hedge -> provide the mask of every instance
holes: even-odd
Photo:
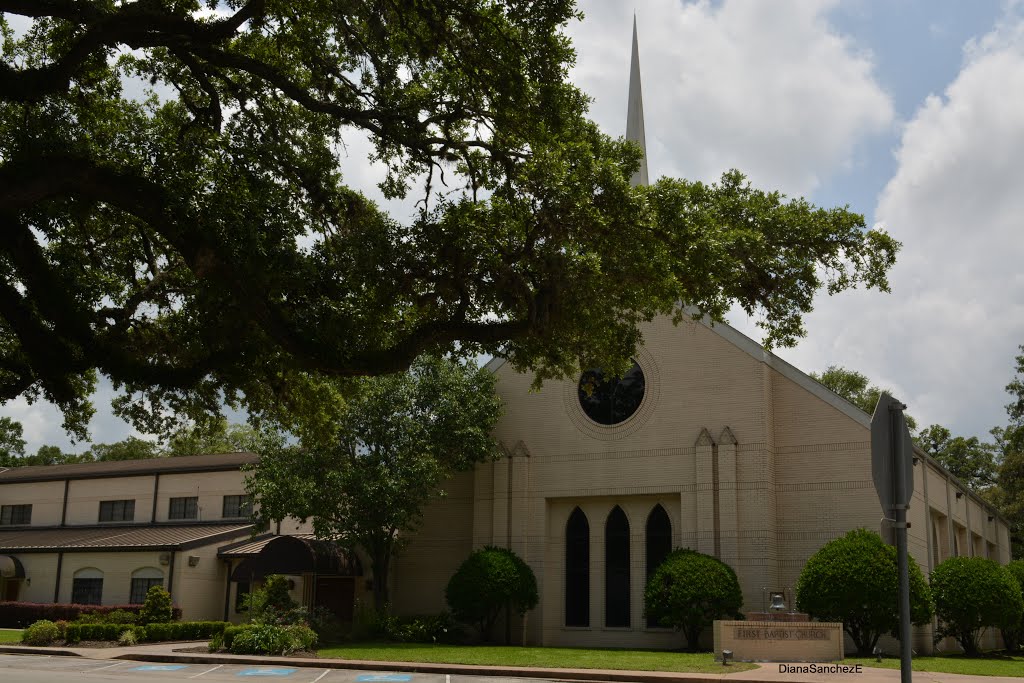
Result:
[[[66,634],[66,642],[72,644],[85,640],[89,641],[116,640],[126,631],[133,632],[137,640],[150,642],[173,641],[204,640],[224,631],[230,624],[226,622],[196,622],[155,623],[144,626],[135,626],[128,624],[94,624],[72,623],[67,625]]]
[[[0,602],[0,628],[24,628],[37,621],[44,620],[56,621],[61,620],[73,622],[83,613],[97,613],[106,614],[115,610],[126,610],[137,614],[142,610],[142,605],[107,605],[103,606],[83,604],[15,602]],[[174,619],[179,620],[182,614],[180,607],[174,607]]]
[[[137,640],[143,640],[145,633],[145,627],[123,624],[107,624],[71,623],[67,625],[65,639],[68,644],[74,644],[83,640],[90,641],[117,641],[123,632],[132,631],[135,635]]]
[[[153,623],[145,626],[145,635],[143,639],[152,642],[184,640],[206,640],[217,634],[222,633],[231,623],[220,621],[185,621],[187,622]]]

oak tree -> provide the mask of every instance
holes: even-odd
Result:
[[[247,489],[259,502],[258,517],[268,522],[290,517],[312,520],[314,532],[321,539],[334,541],[349,549],[363,548],[372,564],[374,605],[379,611],[387,608],[390,563],[410,533],[417,529],[426,503],[444,494],[445,483],[454,475],[498,454],[491,432],[501,412],[500,402],[494,392],[496,379],[489,370],[434,357],[421,357],[408,372],[356,380],[350,388],[350,397],[336,425],[333,439],[309,440],[300,446],[268,449],[247,479]]]
[[[816,291],[866,286],[884,290],[899,244],[845,208],[824,209],[751,187],[737,171],[713,185],[666,178],[649,187],[630,187],[640,150],[602,133],[587,117],[588,98],[567,80],[575,55],[564,28],[580,16],[573,0],[524,3],[499,0],[346,1],[268,0],[0,0],[0,398],[47,398],[65,410],[65,427],[82,435],[96,378],[103,373],[121,393],[115,408],[144,432],[170,433],[174,418],[208,414],[227,402],[257,415],[269,407],[303,405],[321,380],[401,371],[422,351],[499,354],[543,380],[597,365],[623,371],[640,338],[637,325],[659,314],[722,316],[734,304],[760,317],[769,344],[794,343]],[[346,180],[368,160],[347,157],[346,141],[369,138],[372,159],[385,167],[384,195],[418,200],[413,217],[387,215]]]

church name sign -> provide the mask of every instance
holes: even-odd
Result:
[[[826,662],[842,660],[844,655],[844,637],[841,622],[724,621],[714,621],[714,649],[716,658],[720,661],[722,650],[731,651],[731,659],[735,661],[762,662]]]
[[[768,627],[734,627],[734,638],[738,640],[830,640],[833,632],[828,629],[806,626],[792,626],[788,625],[783,627],[778,626]]]

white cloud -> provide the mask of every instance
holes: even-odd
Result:
[[[809,319],[810,336],[798,349],[781,354],[803,367],[816,370],[834,362],[865,372],[879,384],[892,384],[922,423],[938,422],[962,433],[984,435],[989,428],[1005,421],[1006,386],[1012,374],[1018,344],[1024,343],[1024,276],[1019,265],[1024,261],[1024,166],[1019,162],[1024,156],[1024,21],[1010,14],[986,36],[965,45],[963,68],[942,94],[929,96],[905,126],[896,156],[898,168],[879,198],[876,216],[904,246],[891,276],[893,292],[890,296],[849,294],[827,302]]]
[[[858,144],[867,136],[888,131],[893,121],[893,102],[874,79],[872,59],[827,22],[827,13],[836,3],[831,0],[787,0],[768,3],[757,0],[698,1],[681,4],[678,0],[650,0],[637,7],[637,16],[649,161],[652,177],[664,175],[712,180],[731,167],[739,168],[760,185],[783,190],[789,194],[808,194],[837,171],[851,164]],[[587,19],[570,29],[580,57],[572,78],[595,99],[592,114],[608,133],[619,135],[624,131],[632,4],[610,1],[580,3]]]

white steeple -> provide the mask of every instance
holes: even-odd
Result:
[[[644,154],[641,160],[639,170],[631,177],[631,185],[636,186],[649,184],[647,162],[642,98],[636,19],[634,14],[631,64],[629,85],[627,114],[626,139],[639,145]]]

